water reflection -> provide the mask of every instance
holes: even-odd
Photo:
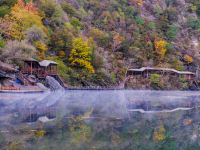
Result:
[[[162,91],[135,91],[117,90],[115,91],[61,91],[37,94],[0,94],[0,147],[7,149],[12,149],[12,148],[36,150],[39,149],[80,150],[96,149],[103,150],[130,150],[151,150],[164,149],[168,150],[200,149],[200,126],[199,112],[200,96],[199,92],[182,92],[176,91],[172,92]]]

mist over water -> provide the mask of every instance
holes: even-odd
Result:
[[[174,149],[179,149],[180,145],[184,142],[184,136],[188,145],[182,145],[181,150],[188,149],[188,146],[199,148],[200,136],[199,132],[200,130],[198,125],[200,121],[199,115],[200,97],[200,92],[182,91],[143,91],[121,90],[96,91],[94,90],[74,90],[64,91],[60,91],[32,94],[10,94],[0,93],[0,147],[8,147],[12,144],[20,143],[20,149],[30,149],[37,150],[42,145],[46,145],[44,149],[55,149],[56,147],[60,149],[92,149],[92,145],[98,149],[140,149],[144,150],[148,149],[161,149],[172,144]],[[142,146],[145,141],[148,147]],[[161,132],[159,136],[157,132]],[[182,130],[186,131],[183,134]],[[19,139],[18,137],[24,137]]]
[[[42,93],[32,94],[0,94],[0,110],[1,116],[11,113],[11,114],[16,113],[22,116],[28,116],[32,114],[37,114],[39,118],[39,116],[45,115],[45,111],[53,109],[57,114],[70,117],[73,110],[75,114],[80,114],[86,111],[92,110],[98,112],[93,114],[94,116],[105,117],[121,118],[125,118],[129,116],[129,112],[133,111],[145,113],[160,112],[170,111],[182,109],[188,109],[196,107],[200,105],[200,96],[199,92],[169,91],[140,91],[118,90],[100,91],[74,90],[64,91],[60,90],[60,91]]]

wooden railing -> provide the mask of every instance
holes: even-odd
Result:
[[[20,71],[24,74],[33,74],[38,76],[39,77],[45,77],[49,75],[57,75],[57,71],[55,70],[46,70],[39,68],[35,68],[31,69],[29,66],[28,68],[24,68]]]

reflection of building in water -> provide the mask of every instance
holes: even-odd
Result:
[[[57,111],[56,107],[46,107],[42,108],[30,108],[24,109],[19,112],[20,116],[21,119],[26,122],[35,122],[39,119],[38,118],[46,116],[45,117],[49,118],[47,119],[52,119],[56,118]]]

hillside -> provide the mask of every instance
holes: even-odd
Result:
[[[20,65],[23,58],[32,57],[39,60],[46,59],[50,59],[59,62],[59,73],[69,85],[76,86],[117,86],[124,80],[127,68],[139,68],[143,66],[152,66],[173,68],[179,70],[187,70],[195,72],[199,62],[200,8],[200,4],[199,0],[100,0],[7,0],[0,0],[0,60],[4,62],[12,63],[16,65]]]

